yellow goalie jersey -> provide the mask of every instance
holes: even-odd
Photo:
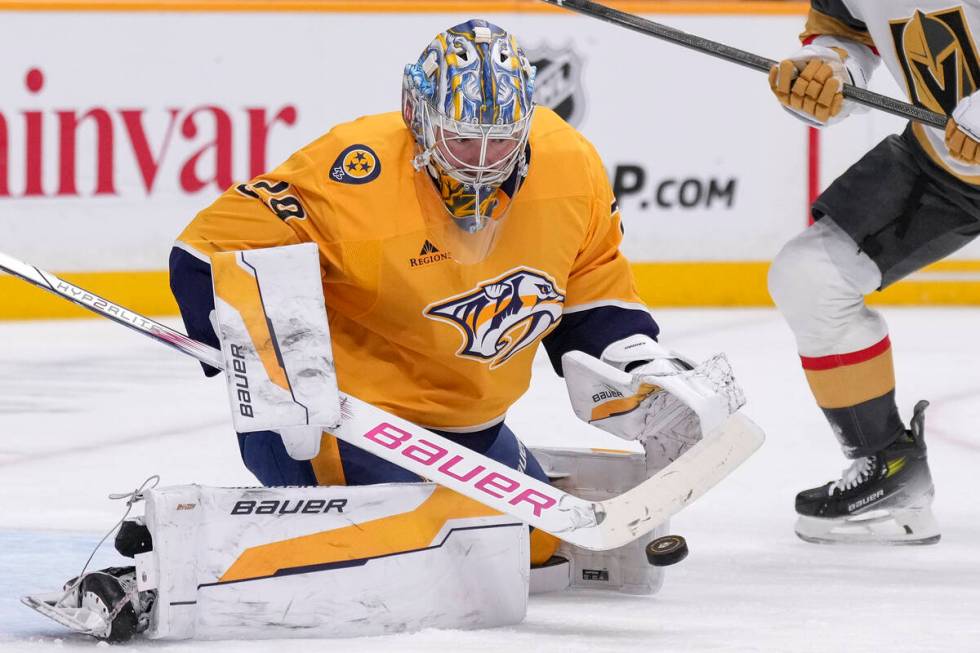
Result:
[[[310,242],[317,244],[340,389],[423,426],[445,430],[476,431],[500,422],[511,404],[528,388],[535,349],[545,337],[554,364],[567,349],[582,349],[597,356],[608,342],[639,332],[656,336],[656,326],[637,296],[628,263],[618,249],[622,236],[618,210],[599,156],[585,139],[550,110],[538,108],[531,128],[529,172],[514,200],[491,253],[480,263],[461,265],[427,225],[424,212],[444,211],[440,203],[428,203],[420,184],[432,184],[425,173],[416,172],[411,163],[416,145],[399,112],[366,117],[339,126],[299,151],[272,172],[229,189],[192,221],[179,237],[171,257],[171,283],[191,336],[217,344],[207,316],[213,304],[208,263],[215,252]]]

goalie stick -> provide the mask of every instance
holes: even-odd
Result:
[[[573,545],[592,550],[616,549],[646,534],[717,484],[761,446],[765,436],[753,422],[736,412],[675,461],[630,491],[603,501],[590,501],[571,495],[341,391],[342,424],[331,434],[357,447],[499,511],[548,532]],[[0,253],[0,269],[98,314],[147,335],[216,368],[226,368],[220,351],[42,270]]]
[[[588,0],[540,0],[548,4],[577,12],[592,17],[734,63],[767,73],[778,62],[746,51],[698,36],[625,12]],[[842,91],[845,97],[855,102],[902,118],[916,121],[940,129],[945,129],[948,120],[945,115],[849,84],[844,84]]]

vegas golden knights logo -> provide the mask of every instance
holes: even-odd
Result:
[[[889,22],[899,61],[903,69],[910,97],[915,104],[936,112],[950,115],[960,99],[973,93],[980,83],[980,62],[962,6],[929,13],[918,11],[910,18]]]

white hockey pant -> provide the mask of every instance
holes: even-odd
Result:
[[[877,266],[831,218],[825,217],[788,242],[777,255],[769,269],[768,282],[770,295],[794,333],[801,356],[818,357],[862,350],[882,340],[887,334],[887,326],[880,314],[865,305],[864,296],[876,290],[881,284],[881,274]]]

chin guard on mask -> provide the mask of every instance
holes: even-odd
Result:
[[[459,217],[446,215],[449,202],[475,202],[475,197],[471,200],[467,199],[466,189],[457,190],[450,184],[439,186],[440,181],[424,170],[414,176],[416,191],[422,210],[429,239],[458,262],[464,264],[474,264],[483,261],[495,247],[504,228],[513,197],[523,180],[519,170],[515,170],[510,178],[483,198],[482,205],[479,209],[470,209],[463,207]]]

